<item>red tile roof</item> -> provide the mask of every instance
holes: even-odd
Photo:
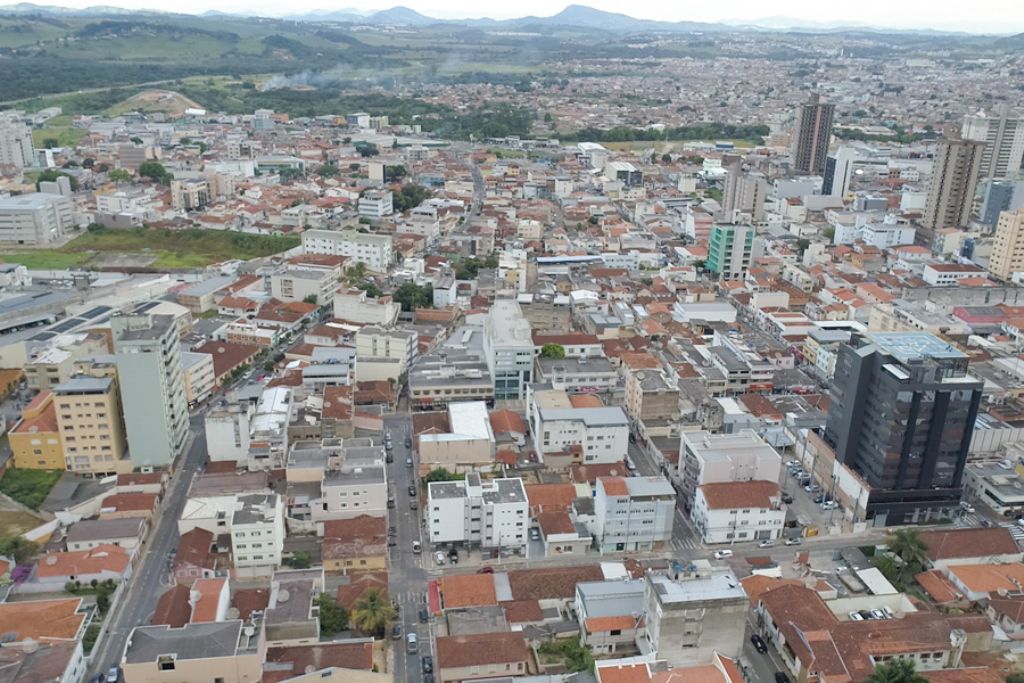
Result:
[[[173,628],[180,628],[189,622],[191,614],[191,607],[189,603],[190,591],[188,586],[179,583],[159,597],[153,617],[150,622],[151,625],[167,625]]]
[[[729,482],[705,484],[698,487],[703,494],[709,509],[731,509],[744,508],[767,509],[771,507],[772,503],[771,499],[779,497],[779,487],[775,482],[765,481],[749,481],[745,482]]]
[[[436,639],[437,657],[437,668],[442,669],[461,668],[480,665],[524,662],[524,669],[530,658],[529,649],[521,632],[502,632],[440,637]]]

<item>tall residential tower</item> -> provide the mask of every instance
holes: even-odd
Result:
[[[816,175],[824,173],[833,124],[835,105],[821,102],[819,94],[814,93],[808,103],[801,105],[797,113],[797,118],[792,145],[792,164],[795,174]]]

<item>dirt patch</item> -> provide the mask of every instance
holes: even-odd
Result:
[[[5,534],[10,535],[21,534],[44,523],[44,520],[35,516],[22,511],[16,511],[2,510],[0,513],[0,529],[3,529]]]
[[[132,111],[149,112],[162,112],[173,117],[179,117],[184,115],[186,108],[203,109],[200,105],[177,92],[165,90],[145,90],[111,107],[112,112],[120,113]]]

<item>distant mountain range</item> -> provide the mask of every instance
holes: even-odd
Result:
[[[430,17],[408,7],[398,6],[375,12],[349,8],[334,10],[321,10],[279,17],[288,20],[341,22],[368,25],[420,27],[439,24],[508,29],[581,28],[612,33],[670,32],[674,33],[744,31],[869,32],[934,34],[964,33],[959,31],[915,30],[901,30],[848,22],[816,22],[781,16],[773,16],[749,21],[732,20],[715,23],[684,21],[676,22],[640,19],[619,13],[607,12],[583,5],[572,4],[553,16],[542,17],[532,16],[501,20],[487,18],[465,19],[442,19]],[[101,16],[143,14],[173,14],[151,10],[134,10],[109,6],[95,6],[79,9],[23,2],[18,4],[0,6],[0,14],[48,14],[70,16]],[[229,13],[211,10],[201,16],[253,16],[257,15]]]

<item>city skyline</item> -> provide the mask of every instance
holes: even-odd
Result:
[[[745,0],[725,8],[713,5],[693,5],[683,8],[666,6],[649,0],[633,3],[625,13],[619,4],[604,0],[576,3],[605,12],[626,14],[632,18],[653,21],[711,23],[779,29],[833,30],[863,28],[906,31],[933,31],[1006,35],[1024,32],[1024,6],[1003,0],[985,0],[966,11],[965,6],[952,4],[930,7],[928,16],[921,16],[913,6],[901,7],[873,0],[858,5],[859,14],[853,17],[842,7],[796,0],[780,3],[772,14],[766,14],[762,6]],[[400,3],[378,0],[357,8],[325,6],[321,0],[300,0],[284,6],[260,0],[253,2],[229,0],[213,11],[220,13],[272,17],[293,17],[339,13],[366,15],[396,7],[407,7],[429,17],[447,21],[488,19],[505,20],[529,17],[550,17],[575,3],[567,3],[553,12],[552,5],[533,0],[504,8],[494,7],[482,12],[478,5],[464,0],[446,0],[442,2],[422,2],[415,0]],[[209,5],[198,0],[183,0],[179,2],[124,0],[100,5],[92,0],[68,0],[58,3],[38,5],[79,10],[97,6],[124,10],[200,14],[211,11]],[[0,6],[0,11],[18,6],[14,3]],[[993,19],[978,19],[979,15]]]

